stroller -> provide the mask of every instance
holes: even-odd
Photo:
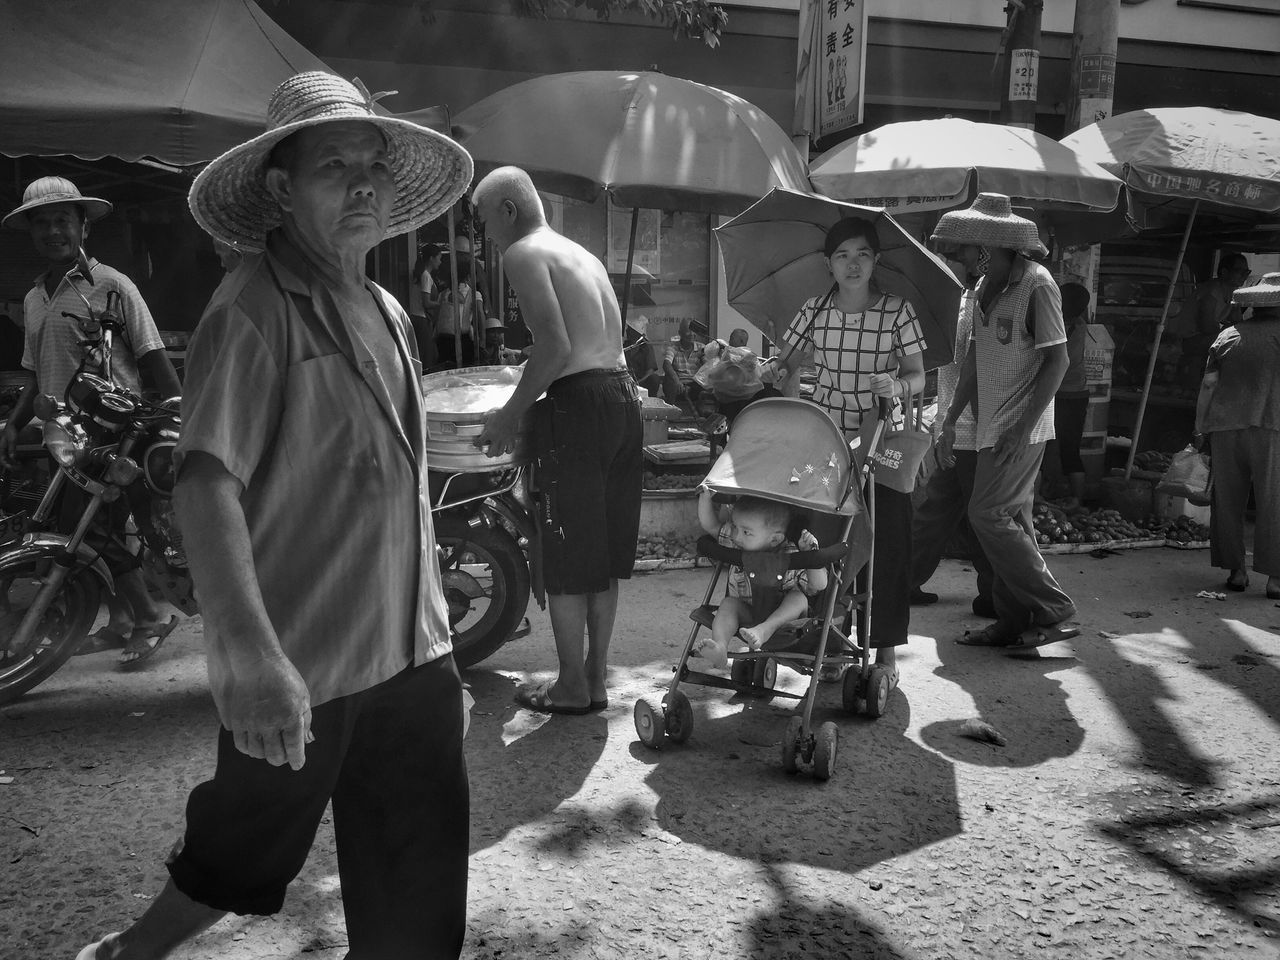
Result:
[[[723,688],[766,700],[776,696],[803,700],[803,709],[789,720],[782,743],[782,767],[795,774],[801,763],[811,764],[816,779],[829,780],[837,762],[838,726],[827,720],[815,732],[811,718],[824,665],[843,665],[842,704],[847,711],[876,718],[884,713],[890,689],[888,673],[870,663],[871,575],[873,568],[874,457],[865,454],[879,448],[891,407],[882,401],[871,438],[855,455],[825,411],[807,401],[788,398],[758,399],[740,413],[724,449],[705,480],[716,495],[761,497],[830,516],[827,525],[841,529],[836,539],[819,537],[820,549],[783,555],[788,569],[829,568],[828,586],[809,602],[809,616],[782,626],[758,651],[729,652],[730,676],[726,677],[690,669],[689,660],[701,630],[710,628],[716,611],[714,597],[728,564],[743,566],[750,576],[755,555],[719,544],[713,536],[700,537],[697,551],[717,563],[702,604],[689,614],[694,623],[666,693],[643,696],[634,707],[635,730],[646,747],[661,748],[665,738],[680,744],[691,736],[694,721],[690,700],[679,688],[684,683]],[[810,677],[804,695],[774,689],[779,663]],[[777,606],[779,591],[753,586],[753,603]],[[851,589],[864,560],[868,569],[866,592]],[[857,622],[857,629],[846,633],[845,621]]]

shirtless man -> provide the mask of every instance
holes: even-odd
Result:
[[[521,419],[532,407],[543,573],[560,667],[556,680],[520,688],[515,701],[540,712],[580,715],[607,708],[607,655],[616,613],[619,579],[630,578],[638,532],[642,476],[642,432],[639,393],[623,356],[621,314],[605,268],[595,255],[548,227],[539,197],[527,173],[517,167],[502,167],[487,175],[473,190],[473,204],[503,256],[503,265],[533,339],[519,385],[505,406],[489,415],[476,445],[493,458],[513,450]]]

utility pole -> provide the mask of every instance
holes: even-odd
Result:
[[[1038,92],[1039,53],[1043,0],[1010,0],[1005,7],[1007,22],[1002,42],[1006,47],[1003,75],[1004,79],[1000,119],[1002,123],[1034,130]]]
[[[1120,8],[1120,0],[1076,0],[1073,34],[1070,86],[1066,132],[1071,133],[1082,127],[1106,118],[1112,114]]]

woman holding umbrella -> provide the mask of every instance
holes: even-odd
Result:
[[[822,252],[834,284],[828,294],[807,299],[782,338],[790,349],[784,358],[789,392],[795,396],[799,369],[806,358],[819,368],[813,400],[825,409],[849,440],[859,436],[864,417],[875,417],[879,400],[893,400],[923,391],[925,338],[910,301],[881,292],[871,280],[881,249],[876,226],[871,221],[848,216],[829,227]],[[906,643],[909,619],[911,516],[910,495],[878,485],[875,498],[874,535],[877,561],[871,586],[875,612],[870,643],[876,650],[876,666],[888,672],[891,691],[897,684],[896,647]],[[895,425],[901,425],[902,412],[894,411]]]

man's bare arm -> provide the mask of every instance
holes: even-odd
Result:
[[[182,391],[180,380],[166,352],[162,348],[145,353],[138,361],[140,368],[146,371],[150,379],[155,385],[163,398],[180,396]]]
[[[248,527],[240,500],[243,487],[215,456],[196,450],[184,460],[173,498],[204,620],[225,651],[232,676],[228,686],[211,690],[223,724],[233,734],[237,748],[247,755],[300,769],[305,761],[304,745],[310,731],[311,715],[309,693],[303,679],[285,655],[267,613],[256,575]]]

